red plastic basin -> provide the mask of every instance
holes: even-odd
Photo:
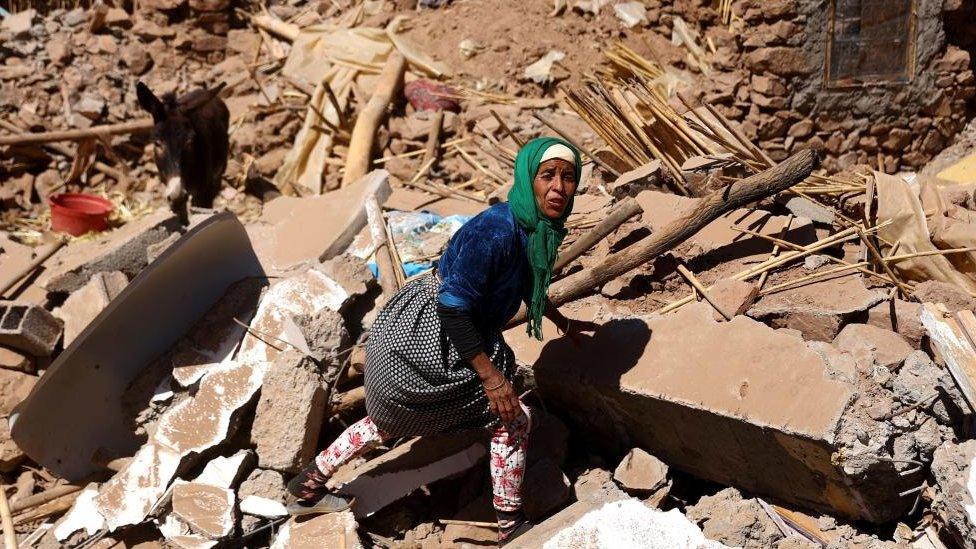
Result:
[[[93,231],[97,232],[104,231],[108,225],[108,217],[115,208],[112,202],[100,196],[80,193],[65,193],[49,197],[51,209],[52,227],[54,231],[66,233],[76,237]]]

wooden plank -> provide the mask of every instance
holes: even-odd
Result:
[[[939,355],[946,364],[952,377],[962,393],[970,408],[970,414],[976,412],[976,349],[968,336],[953,316],[940,304],[925,303],[923,307],[921,318],[922,324]]]

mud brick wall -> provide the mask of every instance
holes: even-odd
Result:
[[[939,0],[914,0],[915,18],[909,57],[908,82],[884,82],[837,87],[828,86],[825,76],[833,0],[736,0],[733,4],[734,19],[730,27],[722,23],[713,3],[706,0],[678,0],[660,5],[660,26],[669,26],[669,17],[681,16],[715,46],[708,85],[687,91],[692,98],[710,101],[778,161],[798,148],[809,147],[822,151],[826,169],[836,172],[856,164],[867,164],[890,173],[919,168],[950,143],[969,119],[969,104],[976,91],[969,52],[949,43],[945,27],[966,14],[961,4]]]
[[[141,15],[161,26],[178,21],[189,21],[194,25],[190,33],[180,33],[175,38],[173,44],[176,48],[202,60],[217,62],[223,60],[226,47],[232,9],[231,0],[141,0],[138,5]]]

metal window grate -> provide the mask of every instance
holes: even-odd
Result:
[[[875,83],[906,83],[912,79],[915,35],[914,0],[833,0],[830,8],[829,42],[826,64],[826,84],[832,87],[852,86]]]

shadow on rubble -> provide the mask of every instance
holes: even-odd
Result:
[[[637,319],[615,319],[605,323],[591,336],[583,334],[581,343],[577,344],[566,337],[553,340],[545,345],[535,366],[535,376],[545,399],[547,380],[559,380],[559,384],[576,383],[605,386],[610,385],[619,387],[620,377],[636,365],[651,337],[651,331],[644,321]]]

